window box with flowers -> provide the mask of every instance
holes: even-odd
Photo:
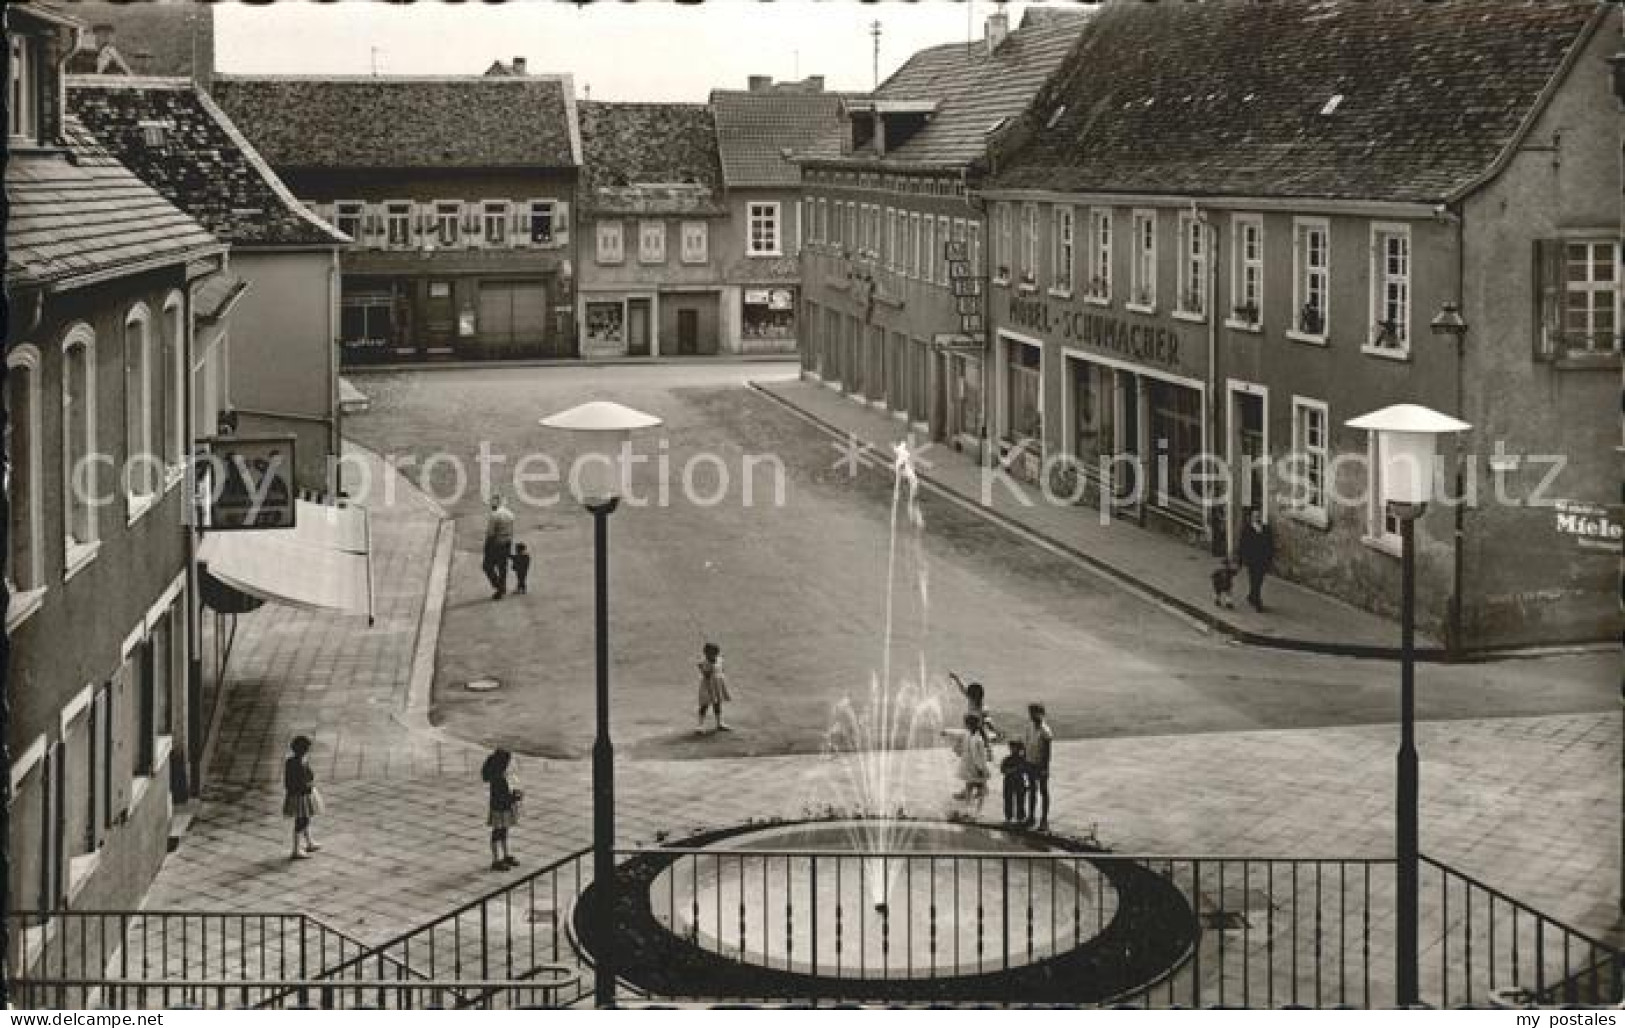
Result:
[[[1244,303],[1233,308],[1233,327],[1241,327],[1256,330],[1260,323],[1260,312],[1258,306],[1253,303]]]
[[[1298,312],[1294,328],[1287,333],[1288,337],[1296,341],[1320,345],[1326,345],[1326,320],[1324,311],[1317,306],[1305,305]]]

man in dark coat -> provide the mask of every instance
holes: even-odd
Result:
[[[1255,611],[1263,612],[1261,590],[1265,576],[1272,566],[1274,554],[1273,529],[1265,523],[1261,509],[1254,508],[1249,511],[1247,521],[1240,533],[1238,545],[1238,561],[1246,569],[1248,580],[1248,601]]]

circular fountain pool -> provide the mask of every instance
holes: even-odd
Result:
[[[858,819],[742,827],[704,834],[637,856],[620,866],[613,922],[622,977],[659,995],[744,998],[835,997],[858,1000],[996,999],[1035,1002],[1101,1002],[1150,985],[1182,962],[1194,943],[1197,922],[1181,892],[1165,879],[1135,862],[1107,859],[1059,837],[970,824]],[[596,890],[588,888],[576,910],[577,939],[590,954],[601,947]]]

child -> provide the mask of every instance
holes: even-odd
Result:
[[[518,862],[508,851],[508,829],[519,821],[521,791],[513,787],[509,774],[512,756],[509,750],[498,748],[487,757],[482,766],[481,777],[489,785],[488,823],[490,827],[490,845],[492,856],[491,871],[504,871],[516,866]]]
[[[518,543],[513,554],[509,560],[516,579],[516,594],[527,594],[527,578],[531,560],[527,545],[523,543]]]
[[[1211,577],[1214,593],[1214,601],[1217,606],[1224,609],[1234,609],[1232,592],[1235,575],[1235,569],[1228,558],[1224,558]]]
[[[722,704],[731,699],[721,664],[719,646],[708,642],[703,645],[703,658],[697,665],[700,674],[698,692],[698,719],[696,734],[705,734],[705,717],[708,709],[714,711],[717,731],[729,731],[733,730],[723,721]]]
[[[985,689],[979,681],[964,682],[955,672],[949,672],[948,677],[966,699],[966,717],[974,716],[978,719],[982,736],[991,749],[991,744],[999,739],[1000,735],[994,727],[985,706]]]
[[[307,736],[297,735],[290,742],[290,752],[284,763],[285,802],[284,815],[293,819],[293,827],[291,859],[304,859],[320,848],[311,838],[310,825],[315,815],[321,811],[321,799],[315,788],[315,775],[309,765],[308,755],[313,743]],[[300,850],[301,838],[304,843],[304,852]]]
[[[980,718],[968,713],[964,718],[964,729],[962,733],[946,731],[942,734],[953,736],[958,759],[956,775],[964,784],[962,790],[953,794],[953,799],[971,801],[974,805],[974,813],[979,813],[986,797],[987,781],[990,776],[991,753]]]
[[[1008,755],[1000,762],[1000,770],[1003,776],[1004,820],[1006,824],[1024,823],[1026,815],[1027,769],[1024,744],[1021,740],[1010,740],[1008,744]]]
[[[1032,827],[1036,819],[1038,831],[1047,832],[1050,806],[1049,782],[1054,735],[1046,720],[1046,709],[1043,703],[1031,703],[1028,708],[1030,723],[1027,728],[1024,743],[1027,773],[1028,801],[1024,826]]]

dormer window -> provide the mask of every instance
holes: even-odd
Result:
[[[161,150],[166,147],[169,126],[167,122],[155,120],[143,120],[138,123],[144,145],[150,149]]]
[[[39,39],[14,32],[10,37],[8,112],[8,135],[11,139],[34,144],[39,141],[39,119],[41,63],[39,59]]]

